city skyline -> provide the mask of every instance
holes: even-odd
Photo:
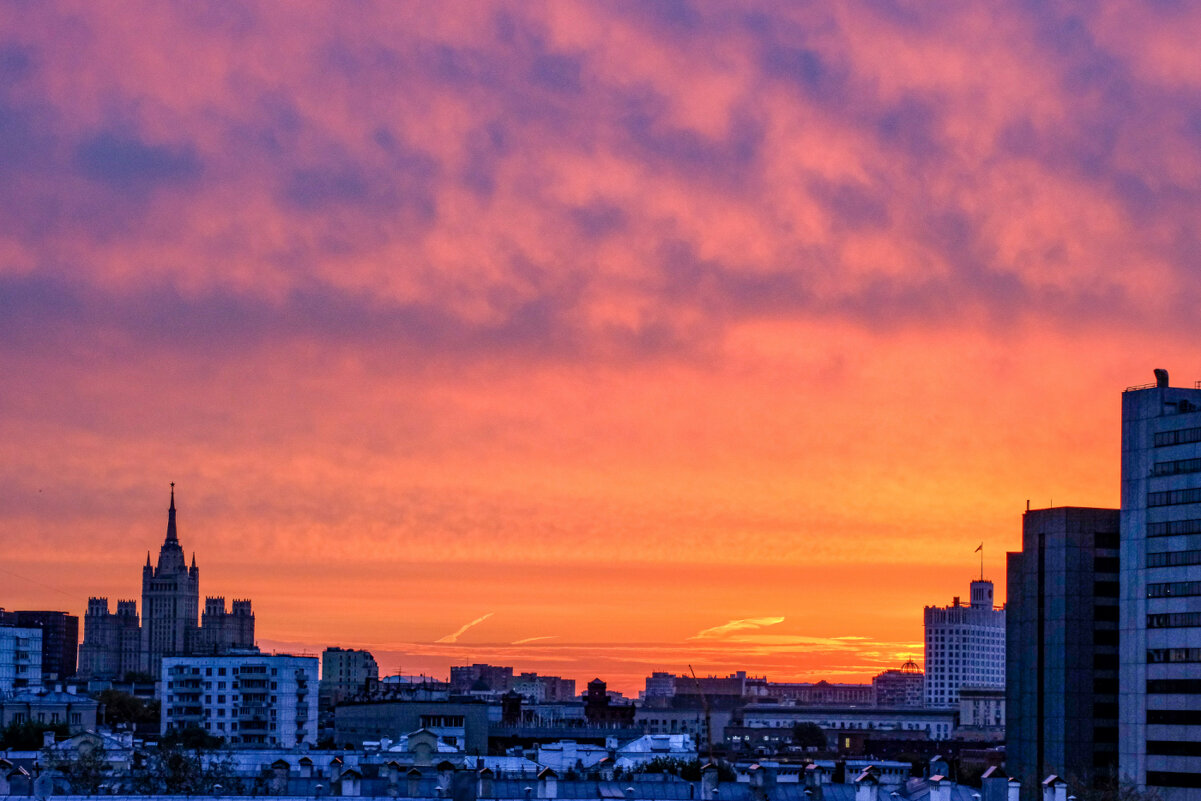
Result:
[[[252,598],[265,648],[344,646],[372,649],[387,673],[484,660],[586,680],[586,664],[623,691],[654,669],[861,680],[921,654],[922,607],[948,604],[978,572],[977,543],[1003,603],[1004,552],[1019,549],[1024,505],[1118,506],[1120,391],[1165,366],[1182,387],[1201,376],[1187,332],[1196,305],[1201,118],[1193,9],[1158,6],[906,8],[874,3],[801,9],[788,4],[496,3],[388,6],[123,4],[119,13],[86,3],[0,6],[0,579],[6,608],[84,610],[88,595],[137,598],[137,568],[161,540],[168,481],[178,482],[182,544],[205,564],[205,593]]]

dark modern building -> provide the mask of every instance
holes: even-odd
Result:
[[[1142,787],[1152,789],[1166,801],[1201,800],[1201,388],[1171,388],[1166,370],[1155,370],[1155,384],[1127,388],[1122,397],[1121,528],[1121,639],[1119,740],[1121,773]]]
[[[76,664],[79,641],[79,617],[59,611],[35,611],[17,610],[9,614],[13,620],[13,625],[23,628],[36,628],[42,630],[42,670],[43,684],[48,685],[73,677],[76,672]]]
[[[1023,518],[1022,552],[1008,554],[1006,725],[1006,768],[1010,776],[1021,780],[1024,794],[1031,799],[1041,780],[1051,773],[1064,777],[1074,786],[1086,786],[1112,777],[1117,767],[1118,663],[1119,509],[1061,507],[1027,511]]]

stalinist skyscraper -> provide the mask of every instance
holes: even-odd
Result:
[[[197,626],[199,611],[199,573],[193,552],[191,567],[186,566],[185,555],[178,539],[174,498],[174,482],[172,485],[166,537],[160,549],[157,566],[152,567],[149,551],[143,571],[142,585],[141,670],[150,673],[157,673],[162,657],[184,655],[192,652],[198,639]]]
[[[84,640],[80,647],[78,674],[84,678],[117,678],[138,672],[158,677],[162,659],[167,656],[214,655],[254,648],[254,616],[249,599],[233,599],[231,609],[227,609],[225,598],[220,596],[206,598],[202,616],[199,604],[199,573],[194,553],[189,567],[177,533],[174,487],[172,482],[166,535],[155,567],[148,552],[142,571],[142,616],[139,623],[136,600],[118,600],[116,615],[110,612],[108,597],[90,597],[84,622]]]

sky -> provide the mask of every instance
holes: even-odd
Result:
[[[663,2],[153,3],[0,2],[0,607],[85,610],[87,596],[138,597],[141,565],[164,537],[169,482],[176,482],[180,539],[201,567],[201,594],[253,599],[261,647],[317,653],[326,645],[371,648],[385,672],[446,674],[448,665],[488,661],[637,691],[651,670],[860,681],[921,653],[923,605],[947,605],[983,567],[1004,599],[1004,551],[1018,549],[1025,507],[1118,504],[1120,392],[1166,367],[1180,386],[1201,378],[1195,346],[1201,248],[1201,12],[1186,3]]]

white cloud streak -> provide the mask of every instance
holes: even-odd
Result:
[[[454,632],[436,640],[435,643],[456,643],[460,637],[471,628],[483,622],[492,616],[494,613],[490,612],[472,621],[467,623]]]
[[[732,620],[724,624],[703,630],[691,636],[689,640],[704,639],[716,639],[740,631],[759,629],[763,627],[775,625],[784,622],[785,618],[781,616],[769,616],[765,617]]]

